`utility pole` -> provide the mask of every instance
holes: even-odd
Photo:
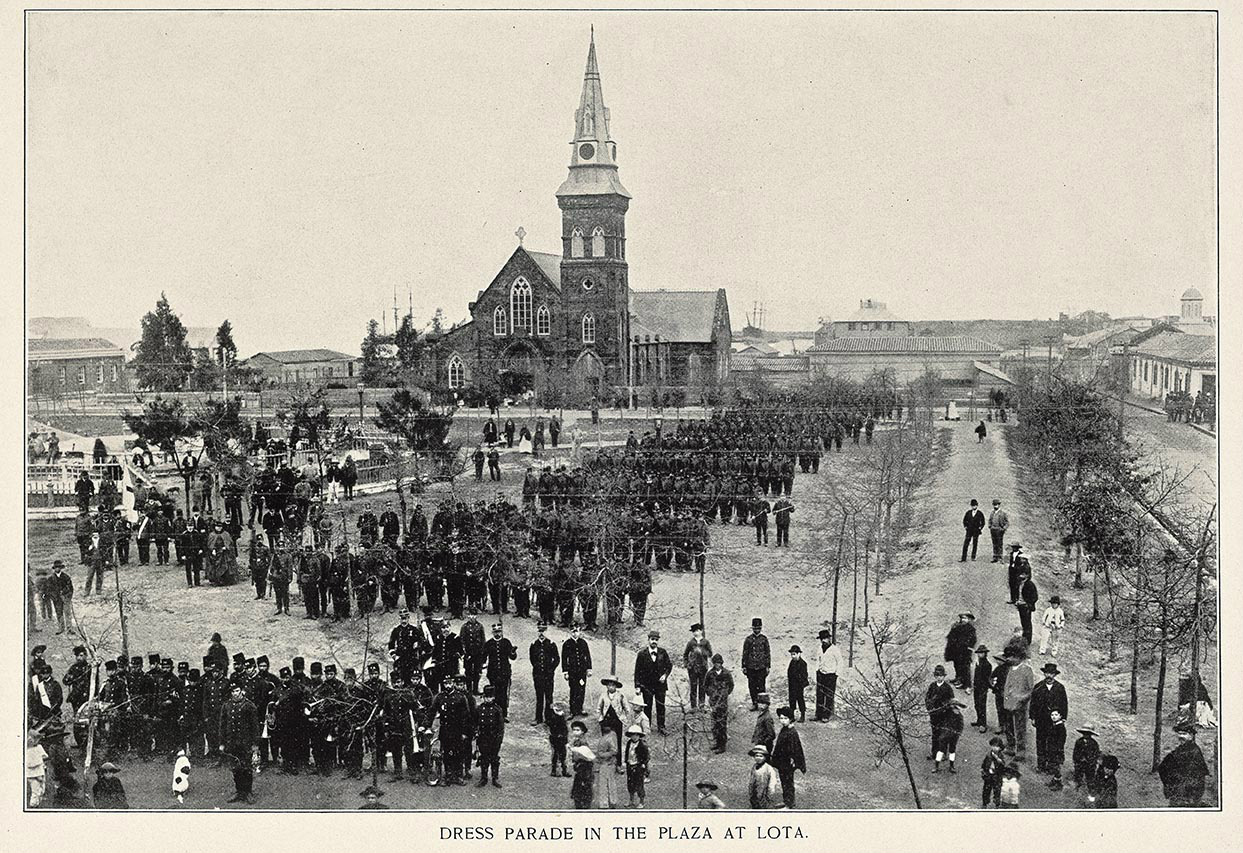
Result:
[[[1124,426],[1126,407],[1126,395],[1129,389],[1130,364],[1129,359],[1129,342],[1123,344],[1123,376],[1118,388],[1119,404],[1118,427],[1118,441],[1122,442],[1124,435]]]

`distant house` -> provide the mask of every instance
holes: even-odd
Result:
[[[1135,324],[1118,324],[1082,335],[1063,338],[1062,372],[1080,380],[1090,380],[1113,370],[1112,361],[1114,354],[1122,347],[1135,342],[1148,327]]]
[[[278,386],[295,386],[308,385],[325,386],[331,384],[355,384],[360,373],[360,359],[337,351],[325,349],[306,349],[300,350],[260,352],[245,360],[244,365],[258,371],[264,384]]]
[[[816,334],[817,345],[825,341],[846,338],[906,337],[913,336],[914,331],[911,323],[892,314],[882,302],[867,299],[860,301],[858,310],[844,320],[824,323]]]
[[[121,392],[129,389],[125,352],[110,341],[102,338],[30,338],[27,343],[28,361],[28,393],[37,396],[57,396],[82,392]]]

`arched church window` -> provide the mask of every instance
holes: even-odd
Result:
[[[536,318],[536,327],[537,335],[542,336],[546,336],[550,335],[551,329],[551,318],[549,310],[546,305],[541,305],[538,310]]]
[[[571,258],[581,258],[584,254],[584,240],[582,230],[576,226],[572,231],[571,236]]]
[[[596,338],[595,319],[593,314],[589,312],[583,315],[582,322],[582,342],[585,344],[593,344]]]
[[[531,287],[525,279],[520,277],[514,283],[511,289],[511,296],[510,315],[512,332],[525,331],[529,333],[531,329],[532,313],[532,292]]]
[[[605,236],[602,227],[596,227],[592,233],[592,257],[605,257]]]
[[[447,365],[448,375],[448,386],[453,389],[465,387],[465,366],[462,360],[458,355],[454,354],[448,361]]]
[[[493,321],[494,336],[503,336],[507,334],[508,330],[508,321],[505,309],[503,305],[497,305],[494,310]]]

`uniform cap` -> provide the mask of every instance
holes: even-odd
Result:
[[[73,648],[73,653],[75,656],[79,654],[86,654],[86,649],[83,645],[78,645]]]
[[[239,652],[232,655],[232,660],[234,664],[244,664],[246,657],[244,653]]]
[[[762,627],[762,618],[758,617],[754,617],[751,624],[753,628],[758,627]]]
[[[310,674],[313,675],[322,674],[323,670],[323,666],[321,662],[317,661],[311,662],[310,670]]]
[[[265,655],[261,655],[257,657],[256,662],[258,664],[270,664],[269,658]]]
[[[287,678],[292,677],[292,670],[288,667],[281,667],[279,671],[279,676],[283,678]]]
[[[326,674],[330,673],[335,674],[337,673],[337,666],[332,663],[324,664],[323,671]]]

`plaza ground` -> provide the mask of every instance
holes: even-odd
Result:
[[[958,563],[962,515],[970,498],[1001,498],[1012,516],[1011,541],[1021,541],[1032,560],[1042,599],[1059,592],[1067,603],[1068,621],[1058,662],[1070,699],[1070,729],[1090,720],[1102,734],[1102,747],[1121,757],[1119,801],[1125,807],[1164,805],[1158,780],[1148,773],[1152,720],[1151,672],[1145,672],[1139,717],[1127,714],[1128,658],[1108,664],[1088,623],[1090,592],[1073,589],[1073,561],[1067,562],[1040,504],[1007,452],[1007,426],[994,425],[986,442],[977,445],[971,423],[938,424],[941,457],[934,473],[915,493],[913,523],[896,561],[899,568],[870,603],[873,617],[888,612],[921,629],[917,642],[929,670],[941,657],[945,633],[958,611],[972,609],[981,641],[999,649],[1018,621],[1008,600],[1004,567],[990,563],[986,545],[976,562]],[[738,661],[752,616],[762,616],[775,660],[768,684],[776,705],[785,701],[786,650],[792,642],[814,651],[816,632],[831,612],[831,585],[826,578],[825,542],[830,530],[829,483],[857,475],[862,451],[847,444],[842,454],[828,453],[818,475],[798,475],[790,548],[756,547],[752,528],[714,524],[705,583],[704,617],[709,638],[735,676],[729,748],[723,756],[710,753],[704,718],[690,715],[689,783],[706,776],[715,779],[727,806],[746,808],[747,752],[754,720]],[[367,631],[362,619],[335,624],[301,618],[296,598],[289,617],[274,615],[271,601],[256,601],[250,586],[188,589],[178,567],[138,567],[132,562],[120,575],[129,594],[131,654],[160,653],[197,664],[213,631],[220,631],[230,652],[267,653],[277,667],[295,655],[356,667],[362,662]],[[533,621],[505,618],[506,632],[519,649],[509,724],[502,753],[502,789],[465,787],[435,789],[385,782],[387,805],[409,809],[569,809],[569,779],[549,779],[545,730],[530,725],[533,693],[525,651],[534,636]],[[911,808],[906,772],[893,760],[877,765],[864,732],[840,719],[800,725],[810,773],[798,777],[800,809]],[[980,784],[978,770],[989,737],[968,728],[960,742],[957,775],[932,774],[922,737],[911,746],[923,808],[977,808]],[[361,783],[340,778],[289,777],[265,771],[256,783],[255,809],[355,808]],[[647,622],[662,631],[662,642],[676,662],[699,612],[697,574],[657,573]],[[682,808],[681,712],[670,706],[667,738],[652,736],[653,781],[648,787],[647,808]],[[78,585],[84,580],[69,522],[33,522],[28,529],[29,556],[34,566],[65,558]],[[172,808],[169,764],[129,760],[122,773],[132,807]],[[119,645],[114,598],[78,598],[76,606],[87,630],[115,655]],[[226,808],[232,779],[225,769],[202,768],[184,808]],[[1035,771],[1024,774],[1023,806],[1032,808],[1075,809],[1080,803],[1075,791],[1049,792]],[[494,496],[497,486],[468,477],[437,485],[422,499],[425,505],[448,493],[469,501]],[[634,652],[644,644],[645,631],[627,623],[619,632],[616,671],[631,686]],[[47,656],[60,676],[70,661],[71,639],[46,629],[26,640],[50,645]],[[588,696],[589,707],[610,664],[607,637],[589,637],[595,664]],[[396,615],[373,617],[373,641],[366,657],[379,657]],[[524,460],[508,455],[501,488],[516,499]],[[390,494],[369,497],[344,506],[351,533],[357,513],[394,499]],[[1204,732],[1199,740],[1214,771],[1215,732]],[[850,582],[845,578],[838,620],[849,616]],[[683,670],[675,669],[670,698],[685,694]],[[1178,680],[1172,671],[1165,706],[1171,710]],[[1216,696],[1213,653],[1204,677]],[[565,682],[559,676],[556,696],[566,700]],[[554,627],[548,635],[559,644],[565,634]],[[1174,742],[1167,726],[1166,749]]]

